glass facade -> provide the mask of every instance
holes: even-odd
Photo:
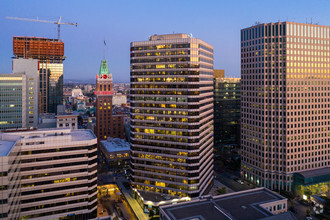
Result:
[[[219,150],[225,150],[226,147],[233,148],[239,148],[240,144],[240,78],[214,78],[214,85],[215,89],[214,92],[214,142],[215,148],[219,148]]]
[[[44,63],[40,62],[39,67],[39,81],[40,83],[39,88],[40,92],[39,103],[39,112],[56,113],[57,111],[57,105],[63,104],[63,63]]]
[[[24,86],[24,80],[25,76],[21,74],[1,74],[0,77],[0,130],[3,130],[13,128],[21,128],[23,125],[23,108],[22,103],[23,104],[22,98],[23,94],[22,90]]]
[[[151,37],[150,41],[138,42],[131,43],[131,160],[132,182],[138,190],[153,191],[151,192],[170,194],[174,196],[189,197],[201,195],[212,182],[213,176],[213,47],[198,39],[190,38],[186,35],[174,34],[172,35],[156,35]],[[159,37],[161,40],[154,39]]]

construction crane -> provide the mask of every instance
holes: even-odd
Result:
[[[58,21],[41,20],[40,21],[37,17],[37,19],[21,18],[15,17],[6,17],[6,19],[16,20],[27,21],[35,22],[48,23],[57,24],[58,26],[58,39],[60,39],[60,25],[73,25],[77,27],[78,24],[76,23],[62,23],[61,20],[61,15],[58,20]]]

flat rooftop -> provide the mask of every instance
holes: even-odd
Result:
[[[12,138],[8,139],[6,136],[8,135],[4,135],[0,133],[0,157],[7,156],[8,156],[12,148],[15,146],[16,142],[19,138],[20,137]]]
[[[129,151],[130,149],[130,145],[126,140],[117,138],[111,138],[111,139],[100,141],[101,143],[109,153],[114,152],[125,151]]]
[[[49,128],[45,129],[40,129],[28,130],[30,129],[23,130],[19,129],[15,130],[6,130],[6,134],[13,135],[22,136],[24,140],[33,139],[39,138],[54,137],[56,136],[60,138],[62,136],[71,136],[71,141],[84,141],[89,140],[96,139],[96,137],[92,131],[87,129],[72,130],[67,128]]]
[[[213,196],[207,196],[174,205],[163,206],[159,207],[169,216],[171,220],[183,220],[181,219],[190,220],[232,220],[237,219],[242,220],[261,219],[273,216],[273,214],[259,205],[274,201],[285,200],[287,199],[271,191],[264,188],[257,188],[259,189],[248,190],[236,193],[232,193],[211,197]]]
[[[144,201],[152,201],[157,203],[158,202],[170,200],[178,198],[180,198],[181,197],[176,197],[166,194],[162,194],[153,192],[138,190],[138,191],[142,198],[143,196]]]
[[[305,178],[311,178],[320,176],[329,175],[330,177],[330,167],[326,167],[322,168],[313,170],[298,172],[297,174],[298,174],[304,177]]]
[[[79,129],[77,130],[71,130],[72,141],[83,141],[87,140],[96,139],[96,137],[92,131],[87,129],[86,130],[84,129]]]

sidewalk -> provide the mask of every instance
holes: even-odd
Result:
[[[135,214],[138,219],[139,220],[149,220],[149,219],[148,215],[143,212],[143,210],[136,200],[131,196],[130,191],[126,189],[122,183],[122,178],[120,177],[118,177],[117,182],[118,186],[119,186],[121,191],[125,197],[131,208]]]
[[[215,191],[218,189],[225,187],[226,189],[226,193],[230,193],[235,191],[230,188],[226,186],[217,180],[214,180],[214,185],[210,191],[209,195],[210,193],[213,196],[215,196],[219,194]]]

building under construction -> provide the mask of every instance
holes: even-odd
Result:
[[[51,39],[35,37],[21,37],[13,36],[13,47],[14,59],[21,58],[29,59],[30,58],[39,60],[39,97],[39,113],[56,113],[57,109],[57,105],[63,104],[63,60],[65,59],[64,52],[64,44],[61,40],[57,39]]]

